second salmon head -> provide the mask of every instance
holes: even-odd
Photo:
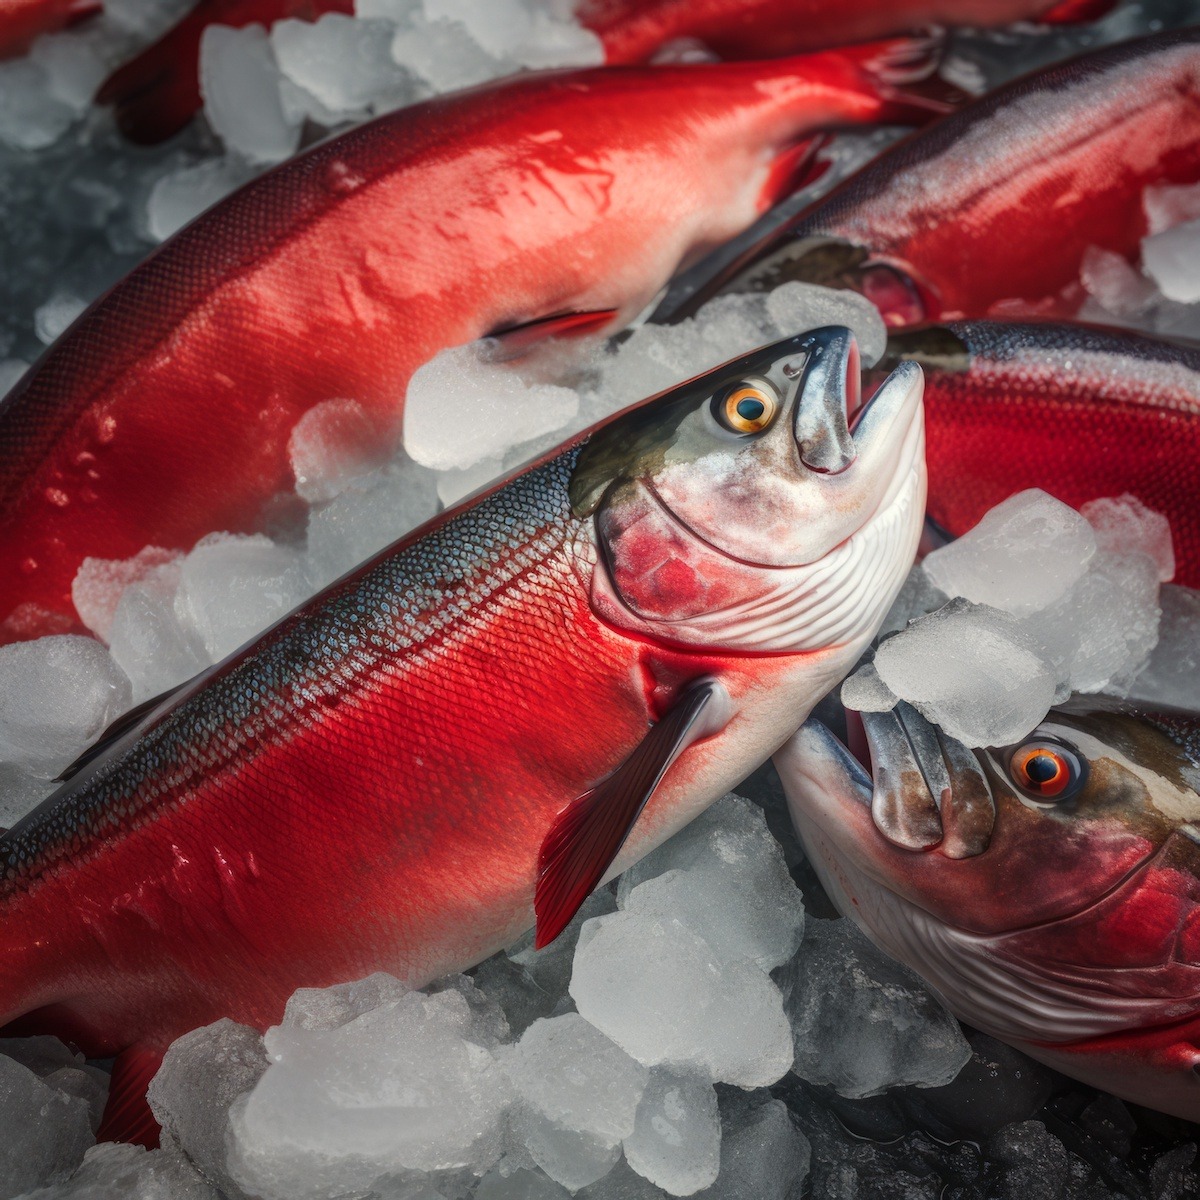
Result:
[[[923,376],[915,364],[901,364],[865,406],[860,403],[857,346],[848,328],[827,326],[729,363],[717,376],[676,390],[659,403],[634,409],[589,438],[570,485],[576,515],[594,514],[600,559],[591,582],[593,608],[609,624],[673,646],[785,655],[831,651],[835,675],[847,669],[846,657],[876,628],[914,553],[925,499]]]

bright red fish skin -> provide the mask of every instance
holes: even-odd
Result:
[[[1134,261],[1148,229],[1141,196],[1147,185],[1200,182],[1200,31],[1191,28],[1154,35],[1089,54],[1008,84],[891,149],[724,269],[672,316],[687,315],[715,293],[768,289],[790,278],[857,289],[876,302],[891,326],[991,317],[1073,317],[1084,297],[1078,276],[1086,248],[1097,245]]]
[[[1150,705],[1081,695],[1052,711],[1020,746],[960,751],[988,781],[989,829],[974,852],[956,857],[937,844],[921,852],[904,849],[882,835],[871,816],[872,779],[827,730],[811,720],[776,757],[794,821],[831,896],[883,949],[920,972],[959,1018],[1076,1078],[1129,1100],[1194,1121],[1200,1114],[1200,717],[1157,713]],[[1068,747],[1084,767],[1060,798],[1034,799],[1018,785],[1015,764],[1025,752]],[[897,764],[868,731],[870,768],[876,780],[895,770]],[[951,794],[942,796],[942,814],[959,800],[961,776],[951,770]],[[917,789],[905,784],[902,802],[917,798]]]
[[[1027,20],[1054,19],[1061,9],[1072,20],[1093,19],[1113,6],[1108,2],[1067,7],[1054,0],[905,0],[900,3],[881,3],[877,0],[855,0],[850,4],[831,5],[821,0],[581,0],[576,11],[582,23],[601,36],[608,64],[648,61],[666,45],[680,39],[696,39],[723,58],[760,58],[885,37],[930,26],[996,27]]]
[[[1129,492],[1170,520],[1176,556],[1176,583],[1200,587],[1200,514],[1195,499],[1200,493],[1200,350],[1125,331],[1080,325],[981,321],[955,323],[892,335],[882,365],[912,359],[924,367],[930,516],[954,537],[968,532],[994,505],[1027,488],[1040,488],[1073,507],[1118,492]]]
[[[560,812],[624,762],[689,681],[717,679],[732,702],[728,722],[669,766],[609,874],[625,868],[722,794],[783,739],[868,642],[904,578],[918,537],[925,500],[919,370],[907,364],[854,428],[855,461],[836,475],[806,467],[799,418],[821,404],[808,373],[792,384],[781,369],[813,353],[807,335],[764,349],[630,411],[396,544],[154,710],[0,840],[0,1024],[25,1015],[94,1053],[163,1048],[183,1031],[226,1015],[262,1027],[277,1021],[291,992],[388,970],[416,985],[483,959],[531,925],[540,847]],[[643,522],[640,559],[610,567],[602,517],[630,511],[628,496],[683,482],[695,466],[702,482],[658,509],[669,517],[665,543]],[[730,434],[711,417],[712,405],[748,374],[781,387],[775,423],[750,438]],[[767,499],[793,517],[764,565],[738,532]],[[612,600],[632,583],[654,577],[671,617],[659,623]],[[775,614],[800,620],[790,632],[755,640],[752,619],[765,587]],[[689,531],[704,518],[722,518],[729,552]],[[841,382],[828,416],[848,437]],[[719,579],[726,572],[720,609],[704,589]],[[661,575],[663,545],[672,547],[674,571]],[[795,580],[781,609],[779,578]]]
[[[247,185],[175,236],[83,315],[0,406],[0,634],[8,641],[73,627],[70,583],[83,557],[124,558],[152,545],[186,548],[211,530],[254,530],[272,498],[294,486],[286,448],[294,423],[312,404],[351,396],[378,418],[382,438],[397,429],[408,377],[439,351],[514,325],[568,312],[610,312],[613,330],[641,311],[678,267],[751,223],[787,183],[778,165],[793,161],[795,144],[818,127],[932,112],[871,79],[854,56],[831,53],[764,64],[615,69],[526,76],[419,104],[353,129]]]
[[[58,31],[100,11],[102,6],[98,0],[0,0],[0,59],[24,53],[39,34]]]

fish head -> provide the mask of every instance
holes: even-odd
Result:
[[[1186,1018],[1200,1011],[1200,789],[1200,718],[1165,715],[1098,697],[1083,697],[1052,710],[1041,725],[1016,745],[970,751],[903,704],[889,713],[847,714],[848,742],[861,746],[861,763],[824,724],[811,719],[776,756],[794,822],[834,901],[884,948],[924,975],[960,1017],[1005,1040],[1029,1043],[1069,1042]]]
[[[594,610],[610,624],[677,645],[789,653],[857,645],[877,626],[915,551],[925,494],[922,372],[916,364],[901,364],[864,406],[860,403],[858,353],[853,334],[845,327],[825,327],[765,347],[625,413],[590,437],[580,453],[570,488],[575,513],[592,517],[598,552],[591,591]]]

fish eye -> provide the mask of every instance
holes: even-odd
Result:
[[[1086,761],[1071,747],[1061,742],[1041,739],[1028,742],[1015,749],[1009,758],[1009,773],[1015,785],[1031,798],[1056,802],[1068,799],[1079,791],[1086,779]]]
[[[779,404],[777,395],[774,390],[765,380],[742,380],[718,393],[714,405],[715,414],[719,422],[729,431],[743,435],[757,433],[768,427],[777,413]]]

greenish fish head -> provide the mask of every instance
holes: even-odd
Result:
[[[758,350],[624,413],[591,435],[580,453],[570,488],[575,514],[592,518],[599,559],[592,586],[593,606],[606,621],[672,643],[762,651],[796,652],[857,643],[878,624],[914,553],[925,497],[922,373],[916,364],[904,363],[862,405],[858,353],[853,334],[845,327],[825,327]]]
[[[1007,1040],[1065,1042],[1176,1020],[1200,1010],[1194,979],[1200,953],[1200,717],[1159,713],[1101,697],[1079,697],[1049,713],[1041,724],[1018,744],[970,751],[903,704],[888,713],[847,714],[846,745],[819,721],[810,720],[775,757],[797,830],[836,903],[882,945],[929,979],[959,1016]]]

